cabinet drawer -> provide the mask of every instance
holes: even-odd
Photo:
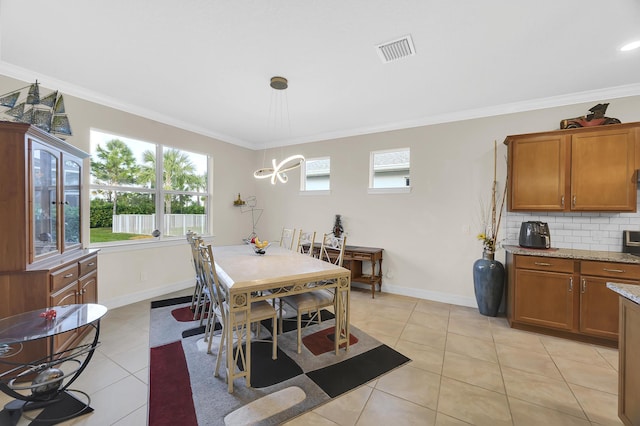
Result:
[[[73,263],[73,264],[59,270],[51,274],[51,292],[54,292],[58,290],[63,288],[74,281],[78,279],[78,263]]]
[[[79,262],[80,271],[79,276],[84,276],[92,271],[96,270],[97,268],[97,256],[92,256]]]
[[[574,260],[549,257],[535,256],[515,256],[515,264],[517,268],[531,269],[538,270],[573,273],[574,271]]]
[[[607,262],[593,261],[581,261],[581,275],[601,276],[615,278],[622,278],[636,280],[640,280],[640,265],[635,264]]]
[[[351,259],[355,260],[364,261],[371,261],[372,257],[370,254],[362,253],[352,253],[351,255]]]

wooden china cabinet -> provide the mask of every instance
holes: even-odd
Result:
[[[97,302],[97,251],[84,248],[81,236],[82,222],[82,181],[83,161],[88,154],[36,127],[22,123],[0,122],[0,319],[33,310],[77,303]],[[27,344],[15,357],[7,357],[8,348],[0,348],[0,361],[15,362],[33,361],[68,348],[82,337],[86,330],[81,329],[56,336],[54,341],[38,340]],[[0,372],[8,370],[7,364],[0,362]]]

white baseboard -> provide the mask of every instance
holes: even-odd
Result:
[[[113,309],[119,307],[154,298],[189,288],[193,288],[194,284],[194,279],[188,280],[161,287],[150,289],[140,292],[128,294],[118,297],[106,300],[99,300],[99,303],[105,306],[109,309]]]
[[[468,307],[477,307],[477,303],[474,297],[466,297],[454,295],[448,293],[444,293],[426,290],[403,287],[386,283],[383,286],[383,292],[413,297],[428,300]],[[369,285],[356,282],[350,283],[354,287],[370,289]]]

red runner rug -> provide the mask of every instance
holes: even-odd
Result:
[[[187,364],[181,342],[177,341],[166,345],[150,348],[149,420],[149,425],[156,426],[175,426],[178,418],[181,426],[198,426],[192,396],[192,392]],[[169,388],[172,392],[166,392]]]

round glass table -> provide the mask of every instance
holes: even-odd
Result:
[[[31,420],[43,421],[53,424],[90,412],[90,397],[84,392],[68,388],[87,366],[99,342],[100,319],[107,313],[107,307],[97,304],[74,304],[26,312],[0,320],[0,364],[7,370],[0,374],[0,391],[16,399],[6,405],[0,414],[0,423],[9,419],[10,424],[16,424],[21,416]],[[85,339],[78,345],[54,352],[54,336],[78,329],[83,327],[92,327],[94,331],[93,339]],[[45,357],[27,362],[16,362],[11,359],[22,351],[24,343],[47,338],[49,349]],[[24,412],[44,408],[35,420]],[[78,400],[70,392],[84,395],[85,402]]]

